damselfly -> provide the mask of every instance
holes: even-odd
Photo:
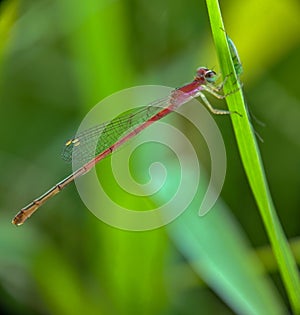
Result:
[[[196,75],[193,81],[179,88],[173,90],[166,98],[158,100],[141,109],[136,109],[132,111],[124,113],[111,121],[100,125],[83,132],[67,142],[62,156],[67,160],[74,158],[82,160],[83,165],[67,177],[58,183],[45,193],[20,210],[12,221],[14,225],[22,225],[38,208],[72,182],[77,178],[87,173],[100,161],[112,153],[118,148],[149,126],[175,110],[190,100],[197,97],[201,97],[202,101],[213,114],[231,114],[231,112],[226,110],[215,109],[209,102],[203,92],[203,90],[220,99],[227,96],[220,93],[222,89],[224,81],[221,85],[216,85],[217,76],[214,71],[203,67],[197,69]],[[96,150],[91,154],[88,149],[91,143],[97,140]]]

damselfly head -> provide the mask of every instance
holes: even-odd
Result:
[[[216,72],[205,67],[200,67],[197,69],[196,76],[196,80],[203,80],[208,82],[209,83],[214,83],[216,81],[217,77]]]

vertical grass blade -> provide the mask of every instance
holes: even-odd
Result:
[[[299,275],[295,261],[290,249],[274,207],[270,194],[262,163],[260,154],[252,128],[248,118],[245,102],[243,98],[242,89],[226,98],[229,110],[236,111],[242,115],[242,118],[237,115],[232,115],[232,122],[239,150],[244,168],[247,175],[250,186],[256,201],[266,230],[272,246],[279,268],[294,314],[300,314],[300,282]],[[235,90],[238,83],[225,34],[224,27],[218,2],[217,0],[206,0],[212,31],[221,68],[223,75],[234,74],[229,76],[224,87],[224,92],[227,93]]]

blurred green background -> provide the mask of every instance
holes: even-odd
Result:
[[[289,306],[279,274],[268,245],[268,241],[241,164],[229,117],[215,117],[223,135],[228,159],[227,175],[220,202],[207,216],[199,218],[196,214],[199,196],[195,198],[189,210],[167,227],[145,232],[122,231],[108,226],[97,219],[83,205],[73,185],[46,205],[23,226],[18,228],[11,225],[11,219],[19,209],[71,172],[71,167],[58,158],[64,142],[73,135],[85,113],[103,98],[118,90],[141,84],[156,84],[176,87],[191,80],[198,65],[218,69],[205,3],[201,0],[152,0],[119,1],[115,0],[49,0],[29,1],[7,0],[0,3],[0,64],[1,68],[0,89],[1,168],[0,185],[0,309],[2,314],[168,314],[175,315],[214,314],[287,314]],[[299,263],[300,250],[297,238],[300,233],[299,207],[300,115],[300,94],[298,74],[300,70],[300,3],[296,0],[248,1],[228,0],[220,2],[226,30],[237,46],[244,68],[242,79],[246,98],[251,111],[267,126],[253,125],[265,142],[259,144],[272,196],[287,237],[293,241],[294,251]],[[102,178],[110,178],[109,159],[100,164]],[[176,163],[170,159],[164,163],[170,166],[169,178],[172,182],[172,168]],[[159,202],[145,199],[143,204]],[[218,101],[218,107],[226,106]],[[144,156],[152,152],[146,150]]]

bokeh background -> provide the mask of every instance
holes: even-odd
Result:
[[[23,226],[19,228],[11,225],[10,220],[19,209],[71,172],[71,168],[59,158],[64,141],[73,135],[85,113],[103,98],[118,90],[141,84],[157,84],[177,87],[192,79],[196,67],[204,65],[219,71],[204,0],[127,0],[90,0],[82,1],[60,0],[7,0],[0,3],[0,130],[1,137],[0,216],[0,309],[2,314],[170,314],[175,315],[212,314],[288,314],[289,304],[261,220],[241,164],[229,117],[215,117],[223,135],[228,159],[227,175],[220,202],[206,217],[198,218],[192,209],[167,227],[145,232],[129,232],[110,227],[95,218],[83,205],[74,186],[67,189],[46,205]],[[246,1],[229,0],[220,2],[226,30],[237,46],[244,69],[242,79],[245,96],[252,113],[265,124],[265,128],[253,121],[254,127],[263,139],[259,144],[272,196],[280,219],[299,263],[300,252],[298,238],[300,231],[299,165],[300,157],[300,93],[298,76],[300,69],[300,3],[296,0],[250,0]],[[97,168],[114,194],[108,158]],[[144,198],[137,201],[141,209],[148,209],[150,202],[153,207],[158,200]],[[179,166],[171,159],[167,160],[169,181],[176,182],[172,166]],[[147,156],[153,157],[153,150],[145,148],[140,158]],[[136,162],[138,173],[143,172],[143,163]],[[199,203],[200,193],[192,203]],[[226,106],[218,101],[218,107]]]

